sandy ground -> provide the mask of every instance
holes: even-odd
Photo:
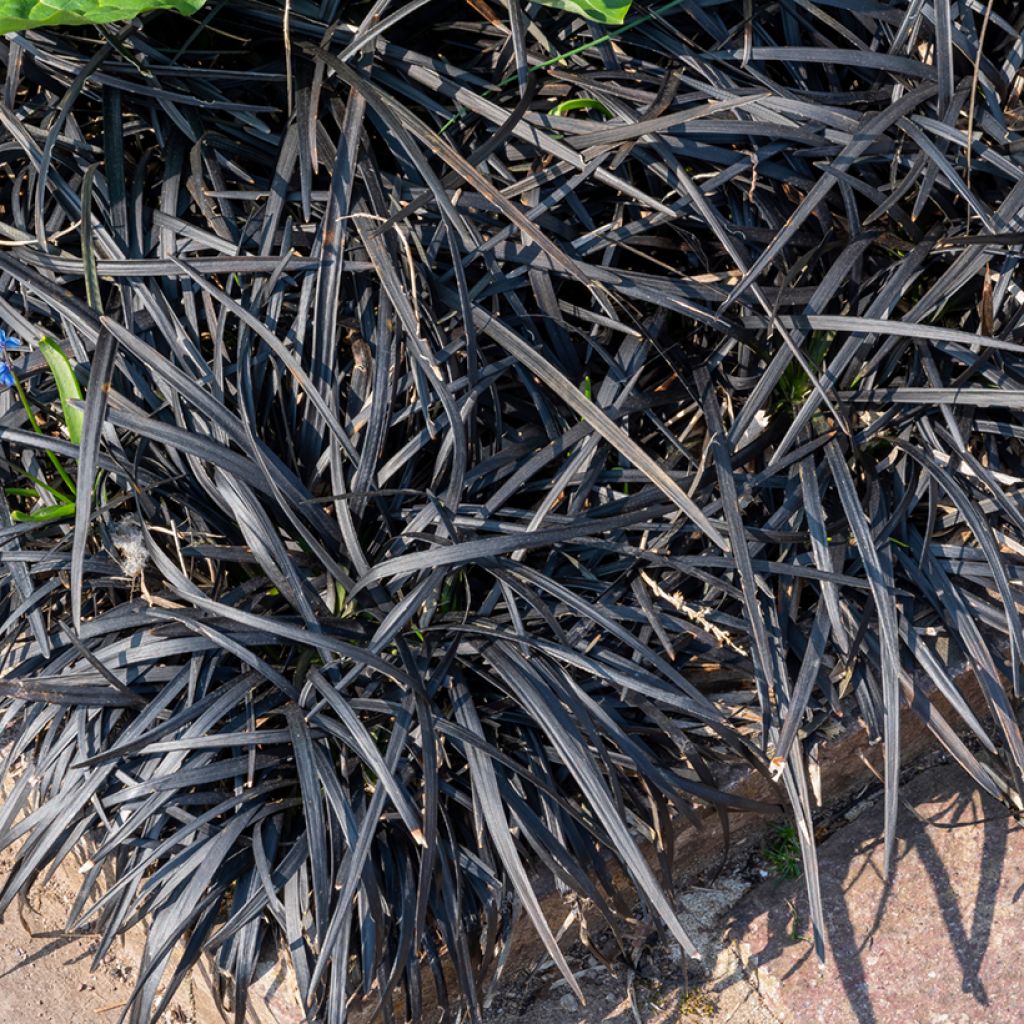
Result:
[[[65,873],[60,871],[26,904],[14,904],[7,912],[0,926],[0,1024],[113,1024],[119,1019],[133,987],[136,952],[117,941],[94,973],[90,970],[97,945],[95,937],[68,938],[63,931],[75,893]],[[200,1024],[194,1017],[190,993],[185,992],[164,1016],[166,1024]],[[0,855],[0,877],[8,875],[14,856],[9,850]]]

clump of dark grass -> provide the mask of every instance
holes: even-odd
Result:
[[[54,378],[34,351],[14,358],[33,416],[9,390],[0,400],[3,724],[17,778],[0,814],[0,843],[20,844],[0,910],[78,848],[90,853],[70,926],[100,931],[97,959],[136,920],[152,923],[130,1019],[155,1020],[192,962],[209,951],[233,986],[238,1020],[264,942],[286,945],[311,1019],[341,1022],[352,999],[421,1020],[428,977],[441,1003],[478,1010],[520,904],[567,975],[530,883],[531,870],[546,870],[616,931],[625,911],[609,880],[609,857],[631,876],[646,911],[691,949],[641,847],[671,871],[672,826],[709,801],[723,812],[757,807],[717,790],[716,765],[741,760],[776,778],[795,815],[819,950],[822,928],[806,762],[835,716],[856,714],[886,745],[886,843],[891,856],[896,826],[900,707],[910,706],[983,789],[1019,809],[1024,751],[1020,730],[1024,305],[1019,253],[1024,195],[1019,28],[993,4],[636,4],[629,25],[611,33],[533,5],[293,2],[285,26],[282,4],[219,1],[193,23],[161,15],[116,33],[44,32],[3,41],[0,318],[26,342],[51,335],[76,367],[84,394],[82,436],[65,437]],[[57,463],[75,482],[74,515],[43,522]],[[957,659],[973,668],[983,706],[969,705]],[[964,729],[986,750],[983,762],[958,737]]]

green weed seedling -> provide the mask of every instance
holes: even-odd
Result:
[[[792,413],[800,408],[812,390],[812,383],[799,363],[794,359],[783,372],[777,384],[775,405],[777,410]],[[822,369],[836,333],[828,330],[827,332],[813,332],[808,346],[805,352],[808,361],[816,375]]]
[[[594,110],[609,119],[614,115],[602,101],[589,98],[578,98],[565,100],[553,106],[549,112],[549,116],[564,116],[574,111],[585,110]]]
[[[51,522],[75,516],[78,487],[59,457],[52,451],[46,451],[48,458],[56,473],[56,478],[48,481],[28,473],[24,474],[32,486],[15,486],[5,489],[9,496],[36,500],[44,492],[54,499],[54,503],[33,511],[14,510],[11,517],[18,522]],[[83,411],[78,403],[83,403],[84,395],[75,375],[72,364],[56,342],[44,335],[38,347],[52,375],[58,392],[60,415],[69,439],[76,445],[80,443],[83,424]],[[10,367],[5,365],[5,378],[13,385],[24,408],[30,425],[37,434],[43,434],[23,386]]]
[[[788,823],[775,825],[772,830],[772,834],[765,846],[764,855],[767,862],[778,875],[788,879],[798,879],[802,873],[801,855],[799,841],[795,827]]]

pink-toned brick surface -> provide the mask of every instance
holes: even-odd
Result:
[[[826,840],[819,851],[828,938],[828,963],[821,969],[811,947],[802,881],[769,883],[761,887],[734,926],[734,934],[757,960],[756,977],[766,1005],[787,1024],[1019,1024],[1024,1020],[1024,829],[999,805],[980,794],[959,769],[942,767],[925,771],[904,788],[901,814],[898,865],[889,887],[882,876],[881,808],[876,806]]]

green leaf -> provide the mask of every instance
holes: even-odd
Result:
[[[571,12],[597,23],[619,25],[623,23],[633,0],[537,0],[543,5]]]
[[[606,105],[601,100],[586,98],[564,100],[551,108],[549,112],[550,116],[563,116],[575,110],[595,110],[610,119],[613,115]]]
[[[71,403],[84,400],[84,395],[75,375],[72,365],[55,341],[44,336],[39,345],[39,350],[43,355],[53,375],[61,402],[63,418],[71,441],[76,444],[80,443],[84,414],[83,410]]]
[[[101,24],[130,19],[141,13],[154,10],[173,10],[183,14],[193,14],[201,8],[206,0],[0,0],[0,34],[47,26]]]
[[[76,506],[75,502],[71,502],[47,507],[38,511],[30,513],[15,511],[11,513],[13,520],[17,522],[48,522],[70,517],[75,514]]]

